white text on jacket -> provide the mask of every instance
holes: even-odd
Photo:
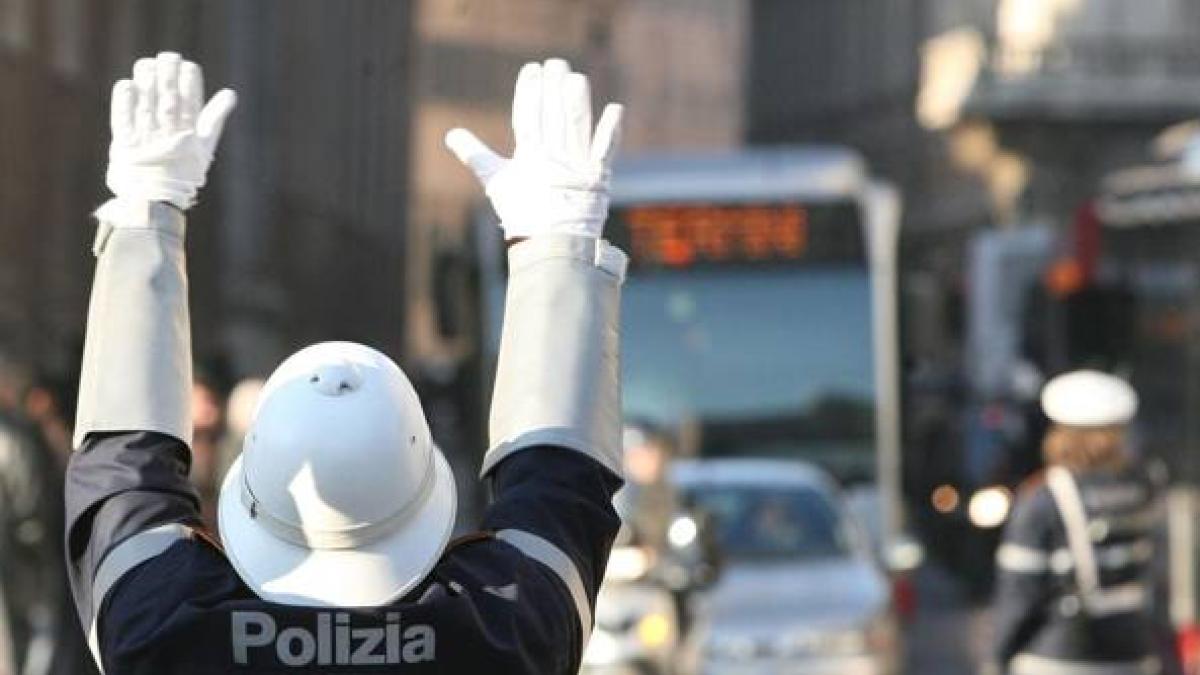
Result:
[[[239,665],[249,665],[252,649],[272,647],[279,662],[285,666],[298,667],[313,665],[374,665],[412,663],[434,660],[436,639],[433,627],[426,624],[402,626],[399,612],[387,613],[384,625],[354,625],[348,612],[318,612],[315,616],[315,632],[304,626],[285,626],[281,631],[273,615],[258,611],[233,611],[231,615],[231,636],[234,662]]]

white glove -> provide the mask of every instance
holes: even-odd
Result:
[[[623,107],[617,103],[607,105],[593,135],[590,88],[586,76],[571,72],[568,62],[552,58],[543,64],[528,63],[521,69],[515,87],[512,116],[516,147],[511,159],[499,156],[469,131],[457,127],[446,134],[445,145],[477,175],[491,201],[508,239],[555,233],[599,238],[608,212],[610,167],[617,143]]]
[[[203,80],[201,68],[193,62],[183,60],[178,53],[162,52],[155,58],[142,58],[134,64],[133,79],[119,80],[113,87],[111,109],[112,139],[106,183],[119,200],[165,201],[185,210],[194,204],[197,191],[205,184],[206,174],[226,119],[236,104],[236,94],[227,88],[215,94],[206,106],[203,102]]]

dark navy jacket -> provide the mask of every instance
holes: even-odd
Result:
[[[1149,569],[1156,550],[1155,531],[1162,518],[1156,487],[1140,469],[1118,472],[1094,471],[1072,475],[1081,508],[1076,518],[1090,543],[1099,591],[1089,594],[1080,589],[1079,556],[1069,540],[1067,522],[1049,481],[1042,476],[1021,490],[997,555],[998,570],[995,611],[995,659],[1014,672],[1079,672],[1081,666],[1108,668],[1099,672],[1157,672],[1152,662],[1156,651],[1152,615],[1153,591]]]
[[[621,480],[582,453],[550,447],[527,448],[503,461],[490,475],[495,499],[484,515],[481,532],[452,542],[430,575],[399,601],[384,607],[334,610],[278,605],[261,600],[242,582],[213,539],[203,532],[196,495],[187,480],[190,452],[179,440],[153,432],[89,435],[83,449],[74,456],[67,474],[67,558],[76,605],[108,675],[193,675],[225,673],[576,673],[590,627],[591,611],[619,523],[610,501]],[[96,576],[107,554],[129,537],[171,523],[189,525],[196,534],[171,544],[164,552],[124,572],[102,597],[96,597]],[[492,532],[520,531],[550,543],[575,576],[566,584],[563,573]]]

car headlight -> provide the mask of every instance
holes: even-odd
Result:
[[[698,525],[692,517],[684,515],[674,519],[670,525],[667,532],[667,539],[670,546],[675,549],[683,549],[694,543],[697,538],[699,530]]]
[[[640,619],[637,626],[637,636],[640,642],[647,648],[658,648],[667,643],[671,636],[672,630],[671,623],[667,616],[658,612],[651,612]]]

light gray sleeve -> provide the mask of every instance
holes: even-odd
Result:
[[[621,473],[621,402],[619,382],[619,296],[627,260],[624,253],[602,240],[568,235],[541,235],[512,246],[509,251],[510,274],[490,423],[490,447],[483,461],[482,473],[486,474],[504,458],[526,447],[545,445],[567,448],[590,456],[620,477]]]
[[[77,450],[88,433],[115,431],[155,431],[192,443],[190,399],[192,380],[190,332],[184,247],[185,219],[182,212],[164,203],[113,199],[98,210],[99,228],[94,249],[97,261],[88,316],[74,443]]]

